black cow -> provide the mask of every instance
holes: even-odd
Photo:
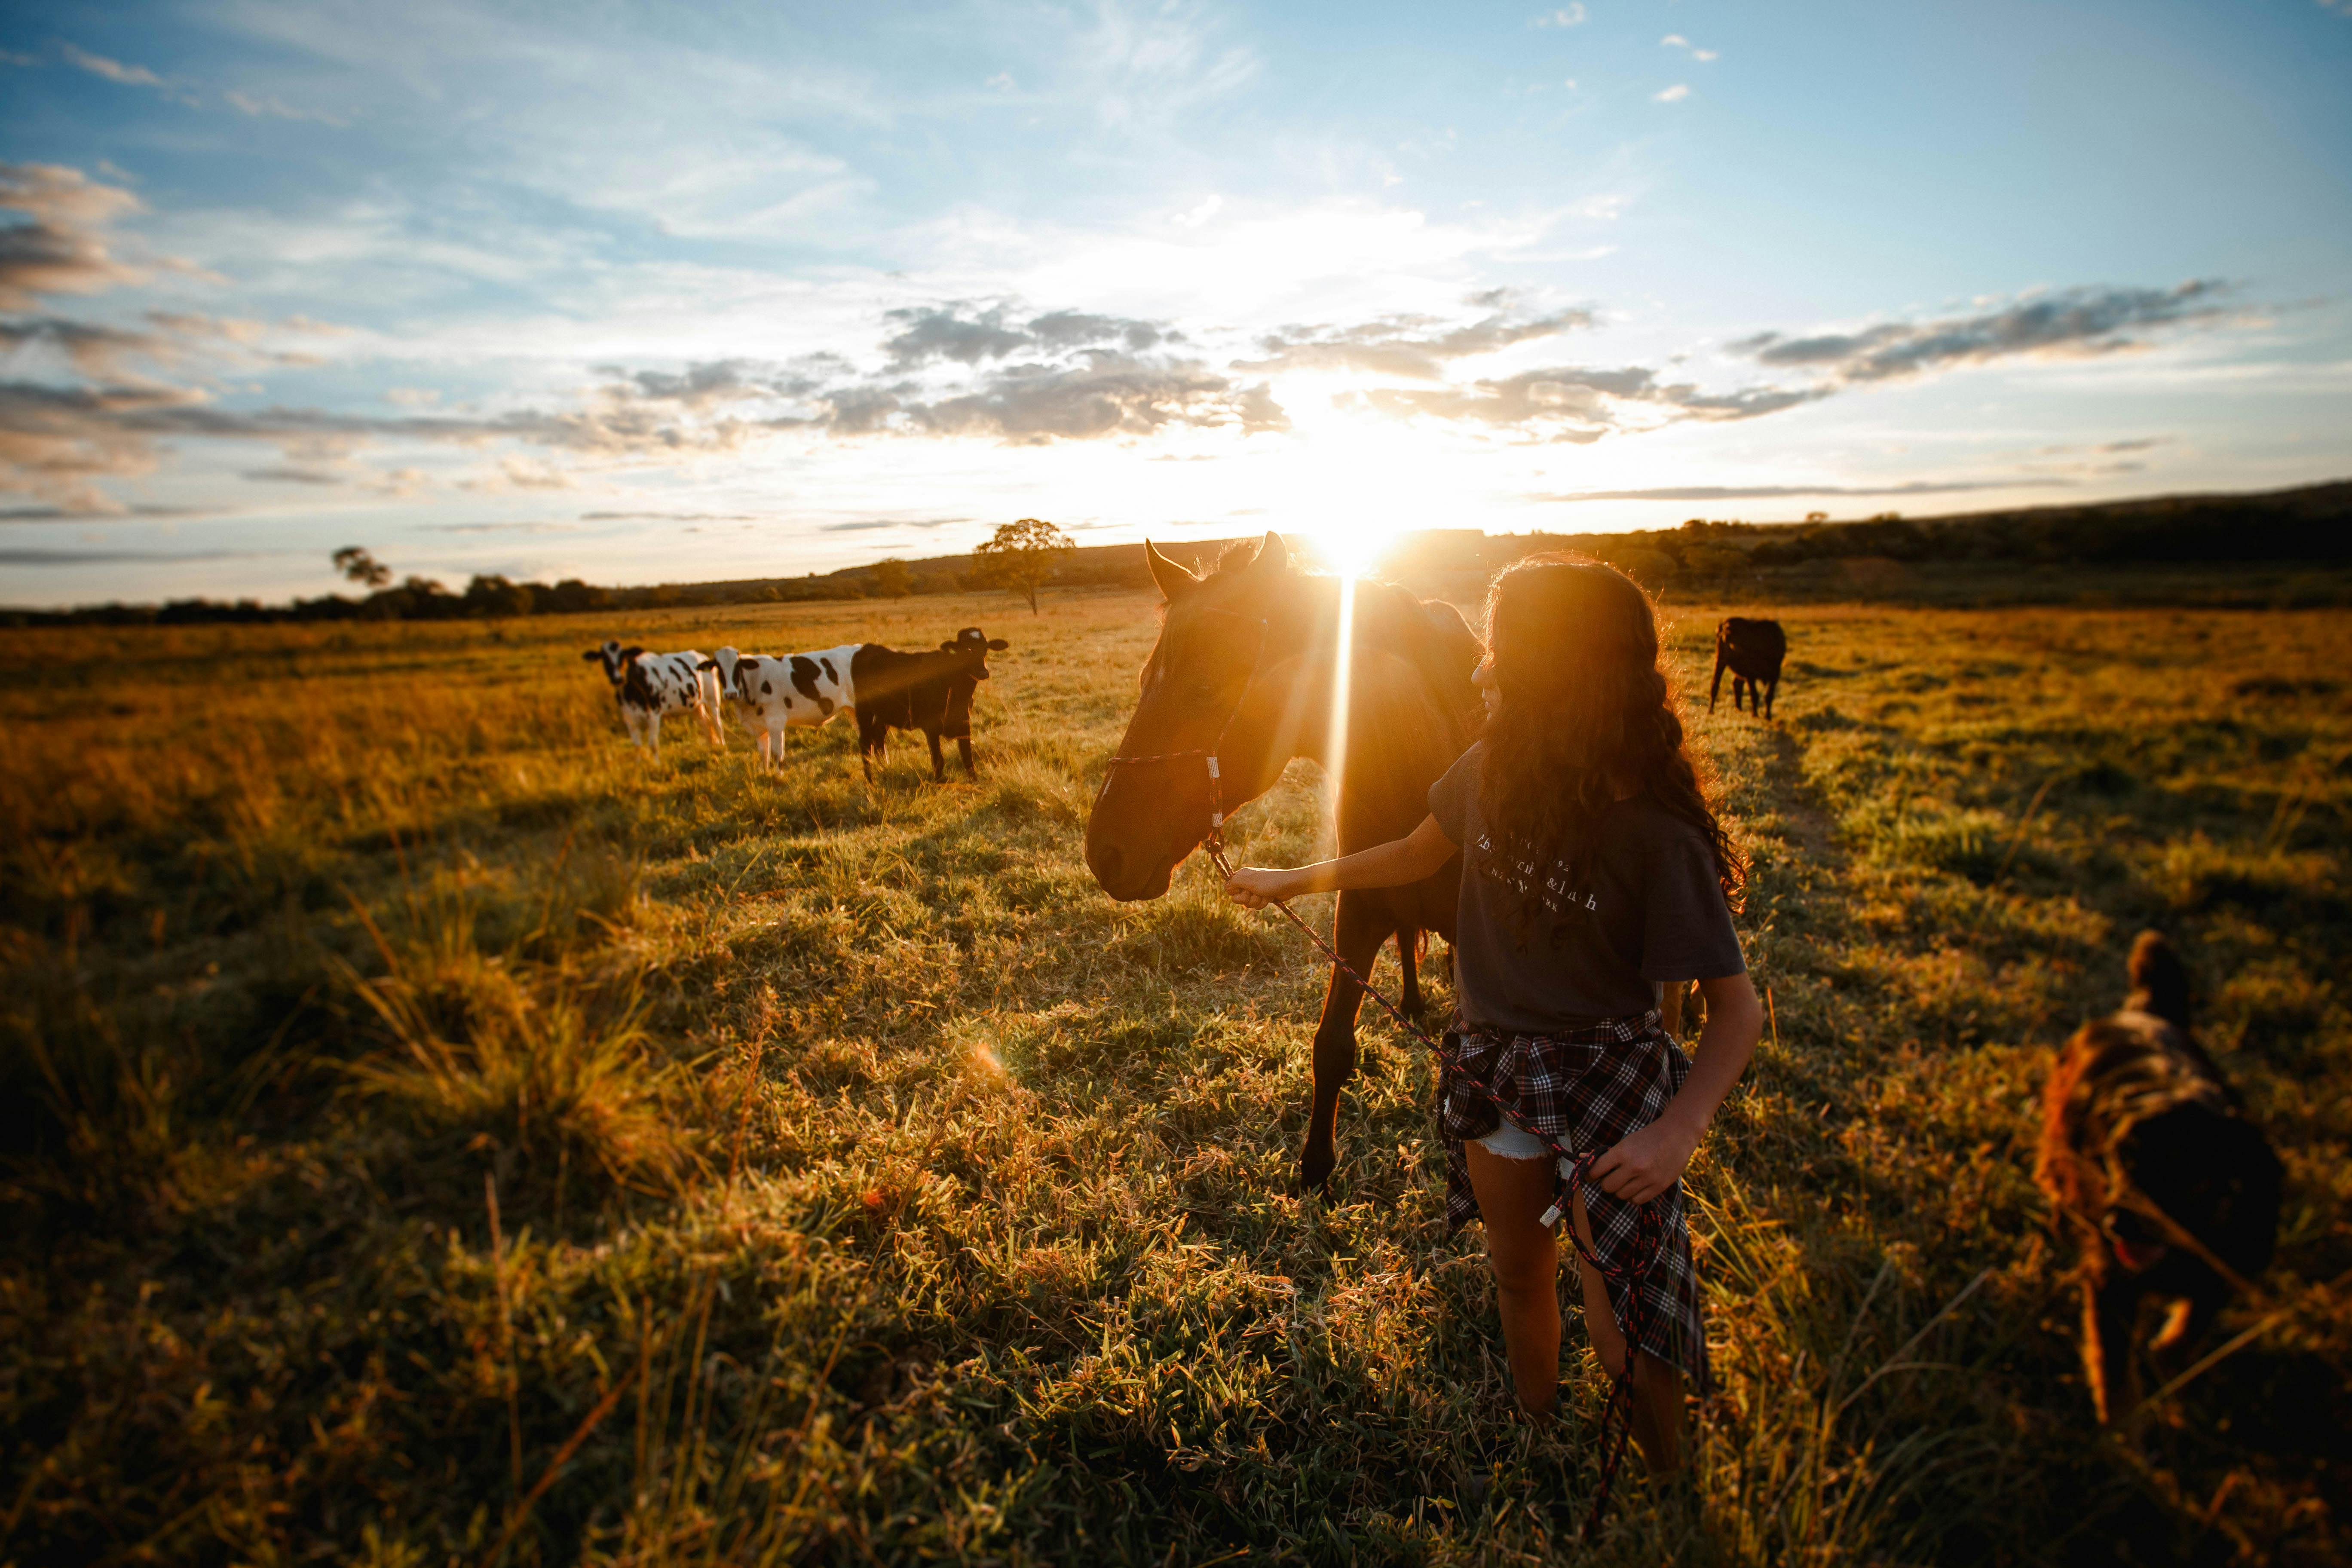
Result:
[[[1756,713],[1769,721],[1787,648],[1786,634],[1777,620],[1732,617],[1722,620],[1717,630],[1716,663],[1708,711],[1714,711],[1727,665],[1733,672],[1735,711],[1740,709],[1743,693]]]
[[[891,729],[922,730],[928,739],[935,782],[945,782],[941,736],[954,738],[968,775],[977,778],[971,735],[971,709],[978,680],[990,679],[985,656],[1009,647],[1003,638],[990,639],[979,627],[966,627],[934,651],[903,653],[875,643],[860,646],[851,658],[851,674],[862,767],[869,783],[873,776],[873,758],[878,752],[887,763],[887,735]]]

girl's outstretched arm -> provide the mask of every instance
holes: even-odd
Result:
[[[1242,868],[1226,883],[1232,898],[1245,908],[1258,909],[1272,901],[1317,892],[1397,886],[1419,880],[1438,871],[1456,850],[1433,816],[1428,816],[1407,836],[1341,858],[1292,869]]]
[[[1596,1160],[1591,1171],[1604,1191],[1632,1202],[1646,1202],[1663,1194],[1683,1173],[1717,1108],[1745,1070],[1761,1031],[1764,1011],[1748,974],[1698,981],[1707,1013],[1687,1079],[1658,1120],[1629,1135]]]

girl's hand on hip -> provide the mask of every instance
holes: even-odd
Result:
[[[1646,1203],[1664,1194],[1681,1176],[1696,1149],[1699,1138],[1672,1120],[1661,1119],[1633,1132],[1593,1162],[1591,1173],[1606,1194],[1630,1202]]]
[[[1244,868],[1235,871],[1226,883],[1227,890],[1234,901],[1247,909],[1259,909],[1275,900],[1286,896],[1289,873],[1276,868]]]

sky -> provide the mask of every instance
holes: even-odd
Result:
[[[401,574],[652,583],[782,575],[970,549],[1002,521],[1038,515],[1087,544],[1305,531],[1348,552],[1406,527],[1608,531],[1716,519],[1944,512],[2352,478],[2352,0],[1912,5],[1593,0],[1560,5],[561,5],[239,0],[95,5],[0,4],[0,604],[318,595],[338,588],[330,552],[362,544]]]

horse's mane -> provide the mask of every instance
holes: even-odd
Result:
[[[1458,721],[1446,739],[1455,755],[1475,731],[1479,701],[1469,677],[1481,654],[1481,644],[1459,609],[1444,599],[1423,599],[1399,584],[1364,577],[1357,582],[1357,638],[1376,637],[1384,650],[1403,658],[1422,674],[1433,704]],[[1201,580],[1203,585],[1240,583],[1259,559],[1263,546],[1255,541],[1237,541],[1226,545]],[[1286,564],[1280,583],[1262,589],[1271,602],[1302,603],[1312,584],[1337,581],[1328,574],[1302,572],[1294,564]]]
[[[1446,733],[1440,738],[1449,763],[1475,734],[1479,702],[1469,676],[1480,655],[1480,645],[1459,609],[1442,599],[1424,600],[1399,584],[1366,578],[1357,581],[1354,636],[1359,646],[1370,645],[1408,662],[1421,676],[1425,696],[1435,710],[1446,717]],[[1327,574],[1304,573],[1290,567],[1276,593],[1301,600],[1311,584],[1335,581]],[[1211,580],[1239,571],[1247,564],[1229,547]]]

